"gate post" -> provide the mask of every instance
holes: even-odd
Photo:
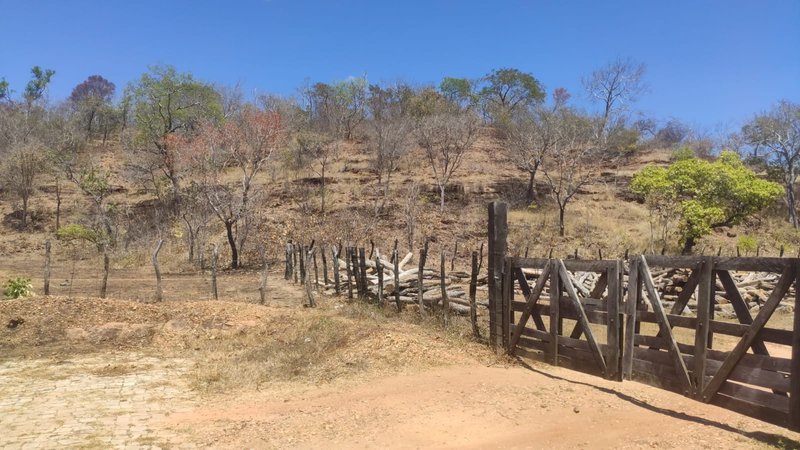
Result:
[[[503,328],[502,323],[504,315],[503,306],[503,293],[502,284],[504,268],[504,261],[506,256],[508,227],[507,222],[507,204],[499,202],[491,202],[488,206],[488,273],[489,315],[489,343],[496,350],[502,349],[503,341]]]
[[[698,290],[697,305],[694,352],[694,366],[693,373],[695,385],[694,397],[698,400],[702,400],[702,394],[706,385],[706,371],[707,349],[709,344],[710,324],[710,314],[713,307],[715,292],[714,257],[707,256],[703,258],[699,268],[700,272],[700,276],[697,288]]]
[[[800,260],[794,259],[793,264],[795,272],[795,292],[792,343],[792,357],[791,361],[789,398],[790,402],[789,409],[789,428],[796,431],[800,430],[800,307],[800,267]]]

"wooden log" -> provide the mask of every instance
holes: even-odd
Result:
[[[158,260],[158,255],[162,247],[163,243],[163,239],[159,239],[153,252],[152,257],[152,262],[154,267],[156,279],[156,284],[155,301],[160,303],[163,299],[163,293],[162,278]]]
[[[268,272],[268,263],[265,244],[262,244],[259,249],[260,256],[262,268],[261,272],[259,288],[260,300],[260,304],[265,305],[266,303],[267,278]]]
[[[212,269],[211,276],[212,292],[214,300],[218,300],[217,274],[218,261],[219,251],[217,244],[213,244],[212,251]],[[292,253],[294,256],[294,252],[292,249]]]
[[[480,332],[477,321],[477,304],[476,300],[478,269],[478,253],[473,250],[471,265],[472,270],[470,280],[469,292],[470,310],[470,321],[472,326],[473,336],[477,339],[481,338]]]
[[[403,269],[404,265],[411,261],[413,257],[413,252],[409,252],[399,263],[397,269],[397,270],[402,271],[403,271]]]
[[[51,265],[51,242],[48,238],[45,243],[45,254],[44,277],[44,295],[50,295],[50,287]]]

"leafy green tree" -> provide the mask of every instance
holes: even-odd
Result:
[[[0,102],[8,102],[10,99],[11,90],[10,89],[10,85],[5,78],[0,78]]]
[[[483,85],[478,94],[485,112],[494,123],[501,123],[506,120],[515,112],[541,102],[545,99],[545,90],[539,81],[532,75],[513,68],[503,68],[494,70],[483,78]]]
[[[163,177],[171,185],[173,199],[180,199],[182,169],[181,164],[184,160],[180,152],[185,148],[181,144],[183,138],[194,133],[198,129],[200,124],[206,121],[216,122],[222,119],[222,108],[220,96],[211,85],[198,81],[190,74],[177,72],[175,68],[170,66],[156,66],[127,88],[126,97],[132,108],[134,119],[133,135],[127,142],[131,151],[131,166],[143,179],[152,184],[157,194],[162,195],[159,180]]]
[[[439,91],[449,100],[463,109],[474,106],[478,100],[478,96],[474,89],[474,84],[471,80],[464,78],[445,77],[441,82],[439,86]]]
[[[39,66],[35,66],[31,69],[32,79],[27,84],[23,96],[29,108],[33,103],[41,98],[55,73],[55,71],[50,69],[43,69]]]
[[[683,252],[687,254],[691,252],[698,239],[711,233],[714,227],[733,226],[767,206],[780,196],[782,192],[780,185],[760,178],[743,164],[738,154],[724,150],[716,161],[711,162],[695,158],[688,158],[677,161],[667,167],[648,166],[634,176],[630,186],[630,190],[648,202],[661,202],[667,204],[675,204],[679,218],[680,240],[683,245]]]

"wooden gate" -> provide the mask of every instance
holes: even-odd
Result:
[[[621,332],[622,318],[620,309],[621,291],[621,263],[617,261],[594,261],[543,259],[505,258],[502,287],[504,317],[503,324],[503,341],[510,354],[521,354],[543,358],[555,365],[561,365],[613,379],[621,379]],[[523,301],[514,300],[517,295],[521,295]],[[594,280],[588,285],[584,285],[590,277]]]
[[[740,258],[689,256],[637,256],[628,261],[597,261],[513,258],[506,255],[507,241],[506,205],[492,202],[489,206],[489,279],[490,343],[508,353],[533,357],[616,380],[632,379],[671,390],[699,401],[710,403],[778,425],[800,431],[800,308],[800,262],[798,258]],[[748,273],[769,278],[757,308],[750,306],[740,291],[749,278]],[[654,278],[670,277],[667,284],[657,283]],[[594,274],[590,286],[585,284],[586,274]],[[772,315],[780,308],[793,314]],[[668,294],[666,286],[675,288]],[[621,332],[624,317],[624,337]]]
[[[786,301],[789,290],[797,281],[799,264],[797,259],[769,258],[678,257],[641,256],[631,260],[630,269],[624,359],[624,377],[667,388],[704,402],[709,402],[771,423],[796,428],[800,414],[798,398],[790,393],[799,393],[797,366],[797,343],[798,313],[789,328],[767,327],[768,322],[778,307]],[[754,318],[732,276],[733,271],[740,273],[751,272],[780,274]],[[684,269],[687,273],[686,284],[668,312],[653,279],[653,271],[665,269]],[[715,320],[715,313],[720,301],[730,302],[734,320]],[[697,299],[692,313],[689,307],[691,298]]]

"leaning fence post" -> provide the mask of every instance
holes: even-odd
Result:
[[[48,238],[45,243],[45,255],[44,278],[44,295],[50,295],[50,287],[51,265],[51,242]]]
[[[424,278],[424,269],[426,261],[427,256],[428,244],[428,240],[426,237],[423,249],[420,249],[419,265],[418,272],[418,299],[420,314],[424,314],[423,290]]]
[[[507,204],[499,202],[493,202],[488,205],[488,251],[489,255],[488,268],[489,317],[490,321],[489,342],[496,350],[500,350],[502,345],[502,333],[500,325],[503,317],[502,304],[502,279],[507,242]]]
[[[395,301],[398,312],[402,312],[402,307],[400,297],[400,292],[399,269],[399,254],[397,248],[397,239],[395,242],[395,249],[393,252],[394,274],[394,283]]]
[[[161,275],[158,259],[158,255],[161,248],[163,244],[163,239],[159,239],[152,255],[152,262],[154,266],[156,278],[156,286],[155,301],[159,302],[163,300],[162,276]]]
[[[366,264],[366,255],[365,248],[361,247],[358,252],[359,254],[359,276],[361,284],[361,294],[362,300],[366,300],[368,296],[368,292]]]
[[[379,255],[375,255],[376,270],[378,281],[378,303],[382,308],[384,305],[384,275],[383,271],[384,269],[379,257]]]
[[[212,287],[212,292],[214,300],[218,300],[217,274],[218,259],[219,253],[219,249],[217,244],[213,244],[212,251],[212,271],[211,273],[212,277],[211,281]]]
[[[477,280],[479,272],[478,252],[474,251],[472,253],[472,258],[471,273],[469,289],[470,313],[470,319],[471,321],[473,334],[476,339],[480,339],[480,333],[477,321],[477,305],[476,301],[477,285]]]
[[[312,281],[311,278],[310,273],[305,273],[303,279],[308,301],[308,307],[316,307],[316,302],[314,296],[314,290],[311,286]],[[313,239],[309,247],[302,246],[305,254],[302,258],[306,261],[302,264],[307,270],[312,261],[314,254],[316,250],[314,244]]]

